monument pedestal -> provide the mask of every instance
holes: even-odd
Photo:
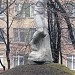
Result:
[[[36,65],[38,64],[34,65],[29,64],[18,66],[16,67],[8,70],[3,73],[2,75],[74,75],[71,70],[70,70],[64,66],[59,64],[49,63],[51,64]],[[0,73],[0,75],[1,75],[1,74]]]

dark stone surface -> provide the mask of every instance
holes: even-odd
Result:
[[[39,65],[41,65],[45,63],[45,61],[32,61],[35,63]]]
[[[29,64],[25,65],[18,66],[9,70],[5,71],[2,75],[73,75],[71,71],[69,69],[64,66],[57,64],[50,64],[36,65],[29,65],[31,64],[27,65]]]

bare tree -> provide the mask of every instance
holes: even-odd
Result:
[[[14,17],[11,16],[10,17],[12,17],[12,20],[11,22],[10,25],[8,25],[8,27],[7,27],[7,33],[6,33],[6,36],[7,36],[7,42],[5,40],[4,36],[3,36],[3,40],[4,40],[6,47],[7,50],[6,50],[6,57],[7,57],[8,69],[10,69],[10,57],[9,57],[9,54],[10,54],[10,49],[11,47],[10,46],[10,44],[13,45],[14,48],[12,50],[17,47],[14,47],[14,45],[13,44],[11,44],[12,40],[10,40],[10,37],[8,37],[9,36],[9,29],[10,29],[10,27],[11,27],[14,21]],[[18,51],[19,55],[20,53],[23,53],[24,56],[25,51],[26,51],[27,47],[29,47],[29,42],[26,44],[26,41],[25,41],[25,44],[23,44],[22,45],[20,44],[20,45],[18,45],[18,49],[16,51]],[[25,8],[24,8],[24,5],[26,5],[25,1],[23,2],[21,10],[19,11],[19,13],[16,14],[17,17],[18,15],[22,16],[22,14],[24,10],[27,10],[30,7],[30,5]],[[1,13],[4,13],[6,9],[7,10],[7,13],[5,13],[7,17],[8,20],[9,16],[7,16],[7,14],[11,14],[11,13],[9,13],[10,7],[11,7],[11,5],[15,3],[15,1],[12,1],[11,4],[8,4],[8,7],[7,7],[3,11],[1,11]],[[25,40],[27,40],[29,31],[28,31],[25,36],[27,36]],[[9,21],[5,22],[9,24]],[[2,35],[4,34],[2,33]],[[22,49],[23,47],[24,49]],[[25,9],[23,10],[23,9]],[[25,50],[23,51],[23,50]],[[8,10],[7,9],[8,9]],[[27,14],[26,15],[27,15]],[[18,43],[17,43],[18,44]]]
[[[7,48],[6,53],[6,54],[8,65],[8,69],[10,69],[10,60],[9,55],[10,51],[9,38],[9,18],[8,13],[9,15],[8,11],[9,7],[16,1],[14,1],[10,4],[8,6],[8,0],[7,0],[6,4],[7,4],[6,8],[3,9],[0,13],[1,14],[5,12],[7,9],[6,17],[7,15],[7,21],[6,21],[2,19],[1,20],[5,21],[7,25],[7,35],[6,33],[7,39],[7,43],[5,40],[3,33],[4,31],[2,29],[1,33],[2,37],[1,37],[3,40],[6,46],[6,50]],[[4,2],[0,2],[1,3],[2,3]],[[1,5],[3,4],[0,4]],[[12,24],[12,23],[11,22],[11,24]]]
[[[75,44],[74,37],[71,24],[69,18],[69,17],[66,12],[65,10],[59,1],[60,0],[49,0],[48,5],[47,3],[48,9],[47,8],[48,12],[48,19],[49,27],[48,25],[50,37],[51,42],[51,46],[53,54],[54,62],[57,63],[58,63],[59,59],[59,53],[60,51],[61,63],[62,65],[62,58],[61,45],[61,25],[59,21],[59,16],[62,15],[65,20],[67,24],[68,29],[72,43],[75,49]]]
[[[50,43],[53,54],[54,62],[57,63],[58,63],[59,59],[59,53],[60,51],[61,63],[62,65],[62,59],[61,44],[61,24],[59,19],[60,17],[60,15],[64,18],[67,24],[68,29],[72,43],[75,49],[75,43],[73,34],[72,27],[70,22],[69,17],[66,12],[65,10],[59,1],[60,0],[49,0],[47,4],[48,19],[48,27],[50,38],[51,43],[50,41]],[[24,10],[28,9],[30,6],[30,5],[25,8],[24,9],[25,3],[25,1],[24,1],[20,12],[17,14],[16,15],[16,16],[20,15],[21,16]],[[21,52],[27,51],[26,50],[29,45],[29,43],[24,46],[23,45],[21,46],[20,44],[20,47],[18,51]],[[11,22],[9,26],[9,30],[12,25],[14,21],[14,17],[13,17]],[[8,9],[12,6],[15,2],[16,1],[12,1],[12,2],[13,3],[9,4]],[[7,49],[7,44],[3,35],[3,32],[2,34],[3,38],[2,36],[4,42],[6,46]],[[7,7],[5,8],[3,8],[5,9],[1,11],[0,14],[5,12],[6,9],[7,11]],[[10,61],[9,57],[9,55],[10,51],[8,52],[7,53],[7,61],[9,58],[9,61]],[[10,62],[9,63],[8,61],[9,65],[8,63],[9,67],[10,68]],[[13,46],[15,49],[14,45]],[[6,35],[7,37],[7,34]],[[23,48],[25,49],[22,49]],[[23,50],[25,51],[22,51]]]

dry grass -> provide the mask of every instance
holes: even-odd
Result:
[[[69,69],[62,65],[50,63],[50,64],[36,65],[24,65],[18,66],[9,70],[6,71],[2,74],[0,74],[1,75],[74,75],[74,73],[70,70]]]

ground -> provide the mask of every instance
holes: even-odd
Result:
[[[1,75],[75,75],[73,72],[73,71],[70,70],[66,67],[62,65],[58,64],[50,63],[50,64],[36,65],[27,65],[29,64],[25,65],[18,66],[16,67],[6,71],[2,74],[0,74]]]

